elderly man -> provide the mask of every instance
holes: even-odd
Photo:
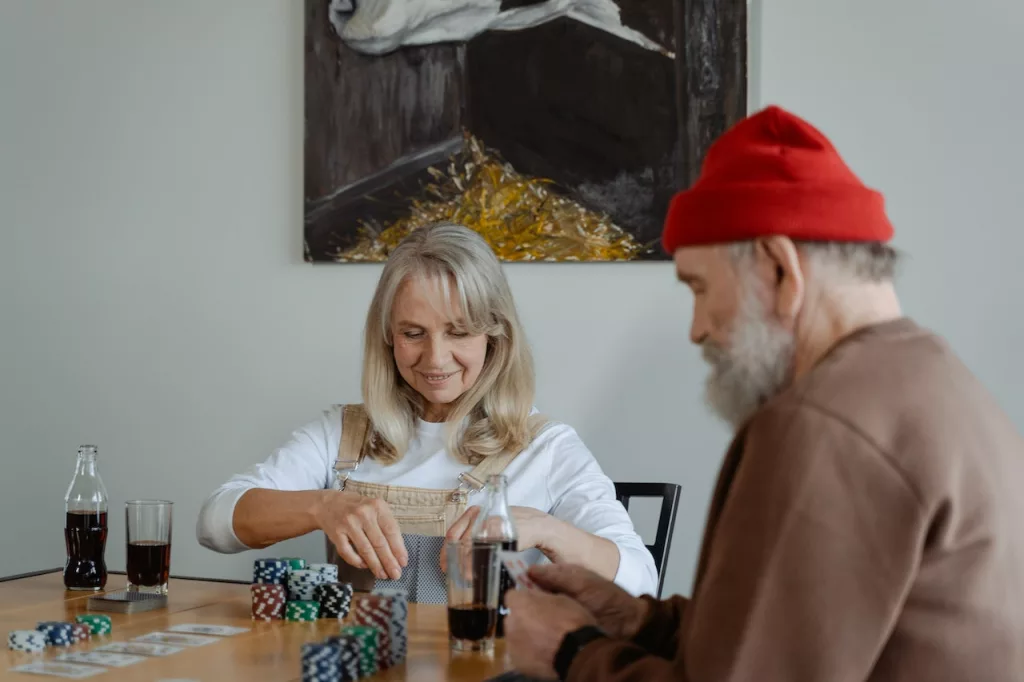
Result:
[[[508,644],[515,665],[526,674],[574,680],[849,682],[855,681],[1020,681],[1024,670],[1024,441],[994,400],[941,339],[903,316],[892,282],[895,254],[886,243],[893,235],[880,195],[861,184],[825,137],[806,122],[774,106],[740,122],[713,144],[696,185],[673,199],[662,240],[695,298],[691,336],[712,368],[706,393],[710,405],[736,428],[710,506],[692,598],[637,599],[579,567],[549,566],[530,572],[543,590],[509,594]]]

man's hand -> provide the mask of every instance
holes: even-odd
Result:
[[[401,568],[407,565],[408,556],[399,526],[386,502],[380,499],[365,497],[354,493],[329,490],[325,492],[314,512],[317,524],[334,544],[341,558],[356,568],[367,568],[379,579],[398,579],[401,575]]]
[[[515,669],[527,676],[544,679],[558,679],[553,667],[555,656],[565,635],[587,625],[596,625],[595,619],[587,610],[567,596],[550,594],[535,590],[508,590],[505,598],[509,613],[505,622],[506,647]]]
[[[646,617],[649,608],[646,602],[631,595],[615,584],[580,566],[565,564],[533,565],[529,571],[529,575],[541,589],[570,597],[591,613],[599,627],[611,637],[627,639],[635,635]]]

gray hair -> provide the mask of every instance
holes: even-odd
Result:
[[[900,254],[887,244],[880,242],[813,241],[793,240],[797,247],[807,258],[815,269],[822,272],[830,272],[857,280],[874,283],[893,281],[900,262]],[[748,260],[754,256],[754,241],[744,241],[728,245],[729,252],[734,262],[740,263]]]

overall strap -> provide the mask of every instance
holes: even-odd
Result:
[[[484,458],[472,471],[458,475],[459,487],[453,494],[453,501],[464,503],[467,495],[477,492],[485,487],[488,476],[501,474],[519,453],[515,452],[505,452]]]
[[[342,407],[342,431],[338,451],[338,455],[334,466],[335,476],[335,487],[340,490],[344,490],[345,484],[352,473],[356,471],[364,456],[365,445],[370,431],[370,421],[363,404],[349,404]]]

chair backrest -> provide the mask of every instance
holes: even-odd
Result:
[[[654,545],[646,545],[653,557],[658,574],[657,597],[660,599],[663,585],[681,490],[681,485],[665,483],[645,483],[615,482],[616,497],[628,511],[631,497],[661,498],[662,502]]]

